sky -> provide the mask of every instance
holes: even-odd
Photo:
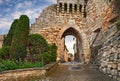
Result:
[[[14,20],[19,18],[21,14],[22,16],[23,14],[28,16],[30,19],[30,24],[34,23],[35,22],[35,18],[39,18],[37,17],[41,15],[40,14],[42,11],[44,9],[50,5],[52,4],[56,4],[57,3],[56,1],[58,0],[0,0],[0,35],[3,34],[7,34],[10,28],[10,26]],[[73,45],[74,41],[73,40],[73,36],[67,36],[66,39],[66,44],[68,49],[70,53],[74,53],[73,49]]]
[[[11,23],[15,20],[13,19],[18,19],[20,16],[21,15],[23,14],[28,16],[30,19],[30,24],[34,23],[35,22],[35,18],[39,18],[38,17],[44,8],[52,4],[55,4],[56,2],[56,0],[0,0],[0,34],[7,34],[10,28]]]
[[[76,38],[74,36],[70,35],[69,35],[65,37],[65,44],[70,54],[71,53],[74,55],[73,45],[76,43]],[[75,38],[75,40],[72,39]]]

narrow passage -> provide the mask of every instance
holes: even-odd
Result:
[[[69,64],[65,63],[67,64],[61,64],[53,71],[47,76],[45,81],[116,81],[114,80],[108,76],[103,74],[103,73],[100,72],[88,65]],[[44,81],[43,79],[42,81]]]

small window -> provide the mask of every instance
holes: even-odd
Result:
[[[79,5],[79,11],[82,12],[82,5]]]
[[[69,11],[72,12],[72,4],[70,4],[69,7]]]
[[[112,0],[109,0],[110,3]]]
[[[62,12],[62,3],[60,3],[59,6],[59,12]]]
[[[77,4],[75,4],[75,8],[74,9],[76,13],[77,10]]]
[[[64,7],[64,11],[67,12],[67,4],[65,2]]]

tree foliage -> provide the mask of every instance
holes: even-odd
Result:
[[[0,58],[3,59],[9,59],[9,51],[10,47],[9,46],[5,46],[1,48],[0,51]]]
[[[48,49],[48,43],[47,42],[41,35],[37,34],[31,34],[29,37],[28,45],[29,49],[29,53],[32,54],[39,54],[40,52],[40,54],[47,51]]]
[[[18,21],[18,19],[15,19],[12,24],[10,28],[9,32],[6,37],[5,37],[3,42],[3,46],[11,46],[12,39],[17,25]]]
[[[55,62],[56,60],[57,50],[57,46],[54,44],[50,45],[49,46],[48,51],[41,54],[37,54],[36,56],[37,60],[43,62],[44,65],[50,63],[51,62]]]
[[[21,15],[17,24],[17,28],[15,29],[14,36],[13,37],[11,46],[10,51],[10,57],[13,59],[22,59],[22,61],[25,57],[27,53],[26,49],[28,41],[29,29],[29,18],[25,15]]]

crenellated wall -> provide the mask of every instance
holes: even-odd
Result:
[[[31,33],[36,33],[40,34],[45,37],[48,42],[51,43],[55,43],[58,47],[58,52],[57,50],[58,55],[57,56],[57,60],[61,60],[60,59],[64,53],[65,52],[64,49],[64,43],[63,45],[64,40],[62,40],[62,36],[64,32],[70,28],[76,29],[75,30],[74,34],[75,33],[79,32],[78,33],[78,35],[81,39],[82,40],[81,45],[83,47],[81,47],[83,51],[84,59],[85,57],[85,62],[88,62],[90,59],[90,48],[86,31],[87,27],[86,26],[86,20],[83,16],[83,12],[77,11],[76,12],[74,11],[66,13],[63,11],[65,11],[64,8],[66,6],[62,6],[62,11],[58,10],[60,9],[60,4],[59,4],[60,2],[61,4],[62,0],[59,1],[57,5],[52,5],[46,8],[36,20],[36,21],[31,27]],[[63,3],[62,4],[65,4],[63,0]],[[75,9],[72,6],[73,10]],[[73,2],[75,1],[71,1],[71,3]],[[66,11],[69,11],[69,7],[68,10]],[[59,7],[57,6],[59,5]]]

